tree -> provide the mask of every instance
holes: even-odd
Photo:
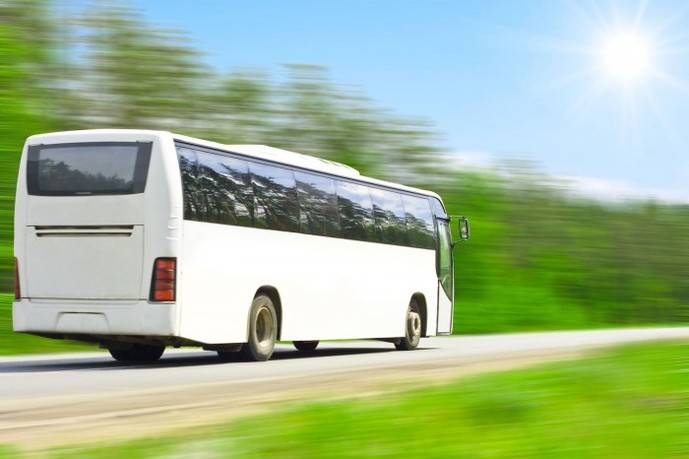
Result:
[[[121,6],[107,4],[87,14],[79,21],[81,42],[86,49],[84,62],[79,65],[80,77],[74,90],[81,101],[78,112],[73,114],[84,127],[141,128],[172,130],[194,130],[203,128],[203,114],[207,112],[207,70],[199,61],[200,54],[190,47],[179,33],[149,26],[133,10]]]

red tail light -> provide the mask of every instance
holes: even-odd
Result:
[[[159,258],[155,260],[151,286],[150,301],[175,301],[176,297],[176,258]]]
[[[19,276],[19,272],[18,261],[16,257],[14,259],[15,263],[14,264],[14,299],[16,300],[20,300],[21,298],[21,293]]]

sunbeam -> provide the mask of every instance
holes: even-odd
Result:
[[[574,101],[571,111],[583,114],[589,111],[610,108],[610,104],[619,109],[617,122],[628,134],[642,113],[656,114],[663,110],[653,96],[667,88],[683,95],[689,94],[689,83],[673,72],[677,62],[686,55],[689,49],[689,33],[679,26],[681,20],[689,15],[689,7],[679,9],[663,17],[656,15],[649,0],[639,0],[635,6],[612,1],[605,9],[600,3],[581,0],[569,2],[570,13],[578,32],[568,38],[562,36],[546,38],[541,36],[533,37],[533,49],[551,51],[571,69],[559,75],[550,75],[548,81],[540,84],[540,89],[548,94],[557,91],[571,91]],[[653,105],[652,111],[647,105]]]

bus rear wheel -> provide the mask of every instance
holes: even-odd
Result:
[[[164,346],[139,344],[133,344],[131,347],[123,349],[114,348],[110,348],[109,351],[112,357],[119,362],[138,363],[152,363],[158,361],[164,352],[165,348]]]
[[[293,344],[297,350],[304,352],[313,352],[317,347],[319,343],[319,341],[294,341]]]
[[[395,343],[396,350],[412,350],[417,348],[421,338],[422,320],[419,305],[413,299],[408,308],[405,329],[405,336]]]
[[[249,334],[247,343],[242,346],[241,354],[244,359],[254,361],[266,361],[272,356],[277,338],[277,333],[278,323],[276,311],[273,302],[270,297],[264,294],[260,294],[253,300],[249,316]]]

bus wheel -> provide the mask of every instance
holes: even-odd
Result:
[[[293,344],[297,350],[304,352],[313,352],[317,347],[319,343],[319,341],[294,341]]]
[[[416,349],[420,341],[421,335],[422,321],[419,307],[415,300],[412,300],[407,311],[407,317],[405,331],[405,336],[397,343],[395,343],[395,347],[399,350],[411,350]]]
[[[165,349],[165,346],[138,344],[133,344],[130,348],[122,349],[113,348],[109,349],[111,356],[116,360],[120,362],[141,363],[150,363],[158,361],[162,355]]]
[[[249,334],[247,343],[242,346],[241,353],[245,359],[255,361],[267,361],[272,355],[277,337],[277,327],[278,325],[277,316],[273,302],[267,295],[260,294],[253,300],[249,316]]]

